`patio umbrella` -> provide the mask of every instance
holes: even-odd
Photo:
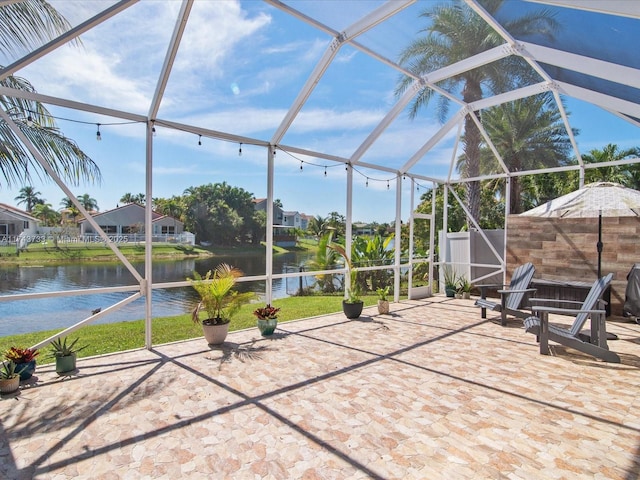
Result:
[[[640,216],[640,191],[634,190],[613,182],[597,182],[586,185],[582,188],[520,214],[525,216],[565,218],[578,217],[598,217],[598,241],[596,246],[598,254],[597,273],[599,279],[601,275],[601,256],[603,247],[602,240],[602,217]]]

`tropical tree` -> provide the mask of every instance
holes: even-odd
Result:
[[[334,233],[334,238],[337,239],[345,236],[346,221],[345,217],[337,212],[333,211],[334,212],[330,212],[326,220],[327,227],[325,228],[332,230]]]
[[[37,191],[31,186],[25,186],[20,189],[20,194],[13,199],[19,204],[26,204],[26,212],[31,212],[35,205],[45,203],[39,196],[42,192]]]
[[[312,235],[319,239],[327,232],[328,223],[326,218],[325,218],[320,215],[316,215],[316,216],[310,219],[308,224],[307,231]]]
[[[633,175],[638,170],[628,165],[615,165],[596,168],[585,169],[585,183],[590,183],[600,181],[607,181],[619,183],[632,188],[636,188],[638,179],[637,175]],[[582,155],[583,162],[591,164],[615,161],[640,157],[640,148],[636,148],[620,149],[616,144],[609,144],[601,149],[593,149],[586,154]]]
[[[51,115],[42,103],[32,100],[0,95],[0,105],[9,115],[20,130],[35,147],[54,172],[65,181],[77,186],[81,180],[97,183],[101,183],[101,175],[98,167],[73,141],[62,134]],[[5,2],[0,9],[0,51],[7,59],[27,53],[70,29],[68,22],[47,2],[39,0],[24,0],[17,2]],[[33,178],[48,178],[49,174],[35,158],[5,121],[0,118],[0,138],[2,145],[0,152],[0,170],[7,186],[32,183]],[[35,89],[26,79],[15,76],[8,76],[0,81],[1,86],[34,94]]]
[[[52,208],[51,204],[47,203],[35,205],[32,212],[33,216],[39,219],[47,226],[51,227],[59,224],[61,216],[57,211]]]
[[[394,239],[394,235],[384,237],[378,234],[368,238],[357,236],[352,240],[352,252],[351,261],[354,267],[366,267],[386,265],[392,265],[394,258],[394,250],[389,248],[390,243]],[[368,290],[375,291],[379,288],[387,287],[392,273],[388,270],[367,271],[357,272],[356,280],[360,291],[364,291]]]
[[[436,70],[505,43],[503,38],[461,0],[453,3],[443,3],[423,12],[420,16],[430,21],[423,31],[424,35],[418,37],[401,53],[399,62],[416,76],[424,76]],[[511,57],[475,68],[444,80],[440,85],[450,91],[461,90],[464,103],[471,103],[481,99],[485,90],[501,93],[506,87],[532,75],[531,71],[517,58]],[[502,0],[484,0],[483,8],[495,18],[514,36],[522,38],[532,34],[551,38],[558,25],[549,12],[543,9],[509,20],[501,18],[501,9],[506,2]],[[480,174],[480,149],[482,138],[480,132],[471,116],[466,115],[464,128],[463,151],[466,158],[461,173],[465,178],[476,177]],[[480,182],[466,182],[466,199],[471,215],[477,219],[480,211]],[[418,93],[410,108],[410,118],[415,118],[420,110],[427,106],[436,92],[426,85]],[[413,78],[403,75],[396,89],[396,94],[401,95],[413,82]],[[438,106],[440,119],[444,120],[448,112],[448,100],[440,96]]]
[[[185,228],[193,232],[202,240],[207,240],[219,245],[229,245],[251,239],[257,219],[253,201],[253,194],[238,187],[233,187],[223,182],[195,187],[191,187],[185,190],[183,195]]]
[[[509,171],[532,170],[567,165],[570,158],[571,144],[560,113],[556,107],[554,97],[550,94],[542,94],[521,99],[488,109],[482,113],[482,124]],[[510,213],[515,214],[523,212],[529,205],[523,205],[521,176],[511,176]],[[493,166],[498,163],[489,147],[483,147],[481,153],[481,173],[495,173]],[[497,184],[503,187],[500,193],[504,195],[504,181],[500,180]],[[460,163],[466,162],[468,158],[462,157]]]
[[[122,203],[128,204],[135,203],[140,205],[144,205],[145,203],[145,194],[141,193],[136,194],[126,193],[121,197],[119,201]]]
[[[320,236],[318,243],[318,247],[315,258],[308,261],[307,266],[313,271],[332,270],[337,267],[339,256],[337,252],[329,247],[333,239],[333,231]],[[315,274],[316,285],[322,293],[333,293],[337,290],[334,282],[335,274]]]
[[[87,192],[85,194],[77,196],[77,199],[84,209],[89,212],[94,211],[99,211],[98,205],[96,199],[92,198]]]

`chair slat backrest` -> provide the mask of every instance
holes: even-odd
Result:
[[[532,263],[526,263],[521,265],[515,269],[512,275],[509,287],[510,290],[523,290],[528,288],[530,283],[533,278],[536,269]],[[518,310],[525,294],[524,292],[516,292],[518,293],[508,294],[506,301],[506,308],[513,310]]]
[[[597,309],[598,301],[603,294],[613,277],[613,273],[609,273],[606,277],[602,277],[595,281],[590,290],[581,307],[581,310],[592,310]],[[589,317],[589,313],[578,313],[570,330],[571,335],[576,336],[580,333],[586,321]]]

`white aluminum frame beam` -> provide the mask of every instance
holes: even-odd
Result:
[[[390,1],[366,15],[361,19],[355,22],[332,40],[309,77],[301,89],[277,130],[272,137],[271,142],[276,145],[280,142],[322,77],[343,44],[372,28],[389,17],[402,10],[415,0],[407,1],[403,2],[396,2]]]
[[[180,44],[193,4],[193,0],[183,0],[170,41],[162,68],[159,77],[149,111],[149,119],[154,119],[157,115],[166,87]]]
[[[413,166],[451,130],[456,126],[465,115],[467,108],[463,108],[451,117],[417,152],[401,167],[400,172],[403,173],[408,171]]]
[[[570,96],[574,98],[588,102],[601,107],[606,110],[614,110],[636,118],[640,118],[640,106],[636,103],[625,100],[615,97],[590,90],[570,84],[556,81],[555,84],[559,93]]]
[[[358,163],[364,154],[388,127],[400,114],[403,110],[410,102],[414,97],[417,91],[421,87],[420,83],[417,81],[412,84],[411,88],[407,89],[402,96],[385,116],[382,120],[367,137],[354,153],[351,158],[351,163]]]
[[[116,256],[125,266],[139,283],[143,280],[141,276],[119,249],[115,243],[111,240],[75,196],[49,164],[44,158],[40,152],[19,128],[7,113],[2,109],[0,109],[0,116],[7,124],[12,131],[29,151],[34,158],[61,189],[72,202],[78,210],[95,230],[100,236],[107,246],[113,251]]]
[[[583,10],[599,13],[634,18],[640,18],[640,3],[636,0],[547,0],[525,0],[530,2],[551,5],[559,7]]]
[[[9,76],[52,51],[65,44],[87,31],[133,5],[140,0],[121,0],[121,1],[102,11],[90,19],[73,28],[25,56],[0,70],[0,80]]]
[[[526,42],[522,42],[523,56],[528,55],[536,61],[553,65],[595,77],[630,86],[640,89],[640,73],[637,69],[618,64],[592,58]]]

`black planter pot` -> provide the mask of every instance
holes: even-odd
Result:
[[[454,297],[456,293],[456,288],[446,287],[445,288],[446,297],[452,298]]]
[[[359,318],[362,312],[363,308],[363,301],[352,303],[346,302],[348,301],[343,300],[342,304],[344,313],[346,317],[350,319],[354,319]]]

